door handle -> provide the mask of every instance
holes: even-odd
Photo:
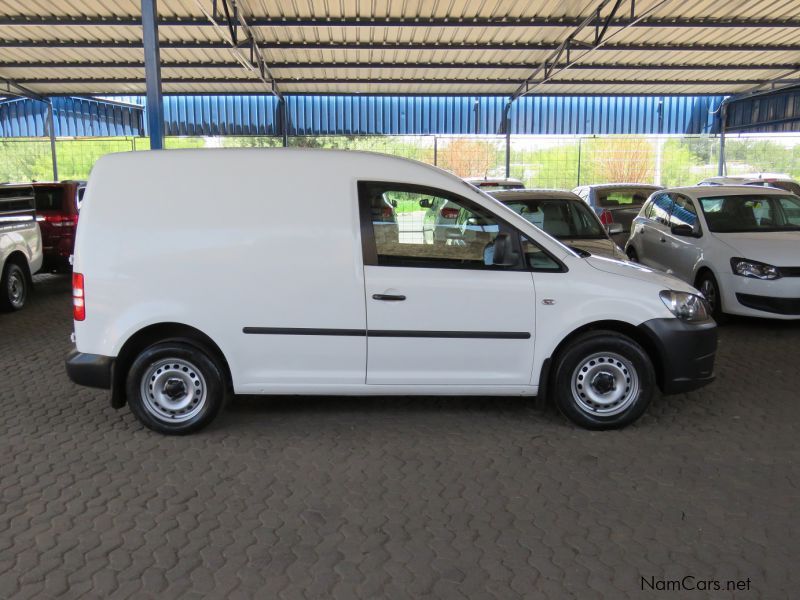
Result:
[[[662,236],[660,239],[660,240],[662,243],[666,243],[666,239]]]
[[[372,298],[376,300],[387,301],[402,301],[406,300],[406,295],[384,294],[372,294]]]

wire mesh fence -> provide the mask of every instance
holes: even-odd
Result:
[[[503,136],[430,136],[301,136],[288,138],[288,146],[307,148],[331,148],[379,152],[414,159],[446,169],[461,177],[505,177],[507,161],[510,176],[522,180],[526,186],[569,189],[590,183],[625,182],[657,183],[666,186],[691,185],[718,172],[720,144],[716,136],[606,136],[602,137],[556,136],[511,136],[508,158],[506,140]],[[726,172],[731,175],[764,172],[785,174],[800,180],[800,135],[729,136],[726,140]],[[98,158],[109,153],[149,149],[149,140],[145,138],[108,138],[60,139],[56,142],[59,179],[85,179]],[[0,181],[48,180],[53,178],[52,163],[49,140],[40,138],[26,139],[0,138]],[[281,147],[283,139],[276,137],[231,137],[170,137],[165,140],[166,149],[225,147]]]

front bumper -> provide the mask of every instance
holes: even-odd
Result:
[[[111,390],[113,377],[114,358],[100,355],[83,353],[73,350],[67,356],[65,362],[66,370],[69,377],[74,383],[85,386]]]
[[[711,383],[714,379],[714,363],[717,346],[717,335],[716,322],[710,319],[702,322],[692,323],[675,318],[660,318],[647,321],[639,326],[655,346],[661,361],[656,365],[658,370],[658,382],[664,394],[682,393],[694,390]]]
[[[729,274],[724,274],[720,281],[724,312],[737,315],[787,320],[800,319],[800,277],[793,277],[785,276],[775,280],[761,280]]]

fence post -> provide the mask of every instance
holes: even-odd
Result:
[[[434,137],[434,166],[438,166],[438,138],[435,134]]]
[[[720,134],[719,151],[718,172],[718,176],[724,176],[726,168],[725,151],[725,134],[727,115],[727,105],[724,100],[720,108]]]
[[[576,187],[579,187],[581,183],[581,170],[582,148],[582,139],[580,136],[578,139],[578,145],[577,168],[577,180]]]
[[[47,118],[49,133],[52,164],[53,180],[58,182],[58,172],[57,157],[54,124],[53,105],[52,98],[47,104]]]

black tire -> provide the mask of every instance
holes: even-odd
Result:
[[[639,262],[639,258],[637,253],[635,249],[632,245],[628,245],[625,251],[627,256],[630,261],[638,263]]]
[[[2,277],[0,277],[0,310],[7,312],[21,310],[24,306],[30,290],[30,281],[25,271],[20,265],[15,262],[7,262],[3,270]]]
[[[171,340],[152,345],[141,352],[129,368],[126,385],[127,400],[132,412],[146,427],[163,434],[182,435],[198,431],[206,426],[216,417],[226,400],[226,390],[221,367],[210,353],[193,344],[178,340]],[[148,381],[148,397],[144,396],[144,380]],[[154,381],[157,388],[153,390]]]
[[[728,320],[726,315],[723,310],[720,288],[715,276],[710,271],[705,270],[698,276],[695,287],[703,294],[711,309],[711,315],[718,324],[723,324]]]
[[[634,422],[644,413],[655,394],[656,386],[655,371],[651,360],[643,348],[634,340],[620,333],[612,331],[592,331],[582,335],[575,340],[556,357],[554,377],[550,395],[560,412],[574,423],[584,428],[598,430],[622,428]],[[605,394],[594,388],[598,384],[613,385]],[[593,383],[581,388],[591,375]],[[614,404],[613,400],[620,394],[619,401]]]

